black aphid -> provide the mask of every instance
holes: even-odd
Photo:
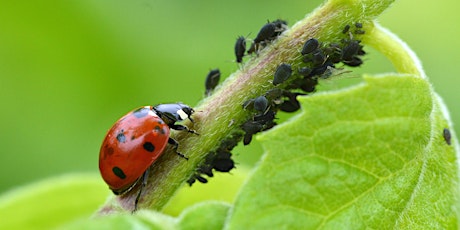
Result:
[[[290,64],[282,63],[282,64],[278,66],[275,72],[274,76],[273,85],[277,85],[282,83],[288,79],[292,74],[292,68]]]
[[[238,37],[236,42],[235,45],[234,50],[236,58],[236,62],[239,63],[243,62],[242,61],[242,59],[246,51],[246,40],[243,36],[239,36],[241,37]]]
[[[211,93],[215,88],[218,84],[220,79],[221,74],[219,69],[212,69],[208,74],[205,81],[205,85],[206,95],[210,95]]]
[[[444,128],[443,132],[443,136],[445,141],[448,145],[451,145],[451,134],[449,129],[448,128]]]
[[[306,55],[311,53],[315,51],[319,48],[319,41],[317,39],[313,38],[312,38],[308,40],[304,43],[303,49],[302,47],[301,53],[302,55]]]

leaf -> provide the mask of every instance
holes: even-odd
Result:
[[[108,193],[107,186],[101,181],[100,176],[84,174],[72,174],[49,179],[26,186],[18,188],[0,196],[0,214],[1,218],[0,225],[0,229],[49,229],[70,221],[89,217],[93,215],[95,209],[99,207],[106,199]]]
[[[208,229],[210,230],[219,229],[223,229],[224,223],[227,217],[227,213],[230,208],[230,205],[222,202],[211,201],[209,202],[204,202],[193,206],[187,209],[183,212],[179,218],[178,227],[184,230],[191,229],[197,229],[204,230]]]
[[[156,229],[181,229],[185,230],[192,229],[210,230],[217,229],[222,229],[230,205],[220,202],[210,201],[212,202],[205,202],[194,205],[185,210],[179,217],[175,218],[163,214],[158,212],[147,210],[141,210],[132,215],[130,215],[119,213],[106,216],[100,216],[90,220],[82,220],[62,226],[60,229],[70,230],[89,229],[108,230],[143,229],[147,230]]]
[[[236,199],[227,229],[362,229],[366,228],[381,229],[457,229],[457,217],[455,211],[458,198],[458,165],[455,148],[457,141],[449,146],[443,138],[443,128],[451,128],[442,113],[438,100],[427,81],[411,76],[364,77],[365,83],[346,90],[300,98],[303,110],[300,115],[261,136],[266,155]]]
[[[118,213],[105,216],[99,216],[92,219],[81,220],[77,221],[62,226],[58,229],[69,230],[91,229],[106,230],[124,230],[128,229],[145,230],[160,230],[175,229],[175,222],[173,218],[160,213],[146,210],[142,210],[137,212],[133,215],[126,213]]]

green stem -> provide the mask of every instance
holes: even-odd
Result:
[[[379,25],[379,24],[375,22],[372,28],[366,31],[366,35],[363,40],[364,43],[374,48],[386,56],[392,63],[396,69],[397,72],[407,74],[411,74],[422,77],[422,78],[426,78],[425,74],[420,61],[416,55],[409,47],[409,46],[394,34],[388,30]]]
[[[139,208],[149,208],[160,211],[174,194],[195,171],[199,164],[203,162],[208,153],[216,149],[222,141],[228,139],[230,135],[241,131],[240,126],[251,116],[251,112],[243,109],[242,104],[246,101],[264,94],[269,90],[274,88],[272,82],[274,73],[278,65],[282,63],[289,63],[296,69],[301,63],[300,51],[305,41],[313,37],[323,42],[338,42],[344,35],[342,31],[345,25],[361,22],[366,26],[371,25],[371,21],[391,4],[394,0],[331,0],[294,25],[290,30],[285,32],[275,41],[250,60],[238,71],[229,77],[212,95],[201,102],[199,106],[195,107],[196,112],[193,117],[196,123],[184,123],[189,127],[196,130],[200,135],[194,135],[187,133],[173,132],[172,136],[180,143],[179,151],[189,157],[188,161],[177,156],[171,148],[167,149],[164,155],[152,166],[146,187],[145,187],[139,203]],[[132,210],[138,189],[134,189],[127,194],[111,200],[99,211],[100,215],[120,210]]]

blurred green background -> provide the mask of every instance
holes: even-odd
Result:
[[[70,172],[98,172],[98,155],[100,144],[108,128],[120,117],[132,109],[144,105],[179,101],[195,106],[203,97],[205,76],[210,69],[219,67],[225,78],[239,67],[234,63],[233,47],[236,37],[240,35],[254,37],[265,21],[279,18],[286,19],[291,25],[319,5],[322,1],[198,1],[137,0],[127,1],[100,0],[96,1],[3,1],[0,4],[0,172],[1,177],[0,192],[43,178]],[[460,109],[457,105],[459,93],[456,89],[460,83],[460,70],[455,66],[460,57],[460,48],[458,40],[460,33],[460,16],[456,11],[460,6],[457,1],[447,0],[441,2],[408,0],[397,2],[380,17],[380,23],[397,34],[410,45],[419,56],[437,92],[445,99],[455,123],[459,123]],[[370,49],[366,64],[359,72],[373,73],[388,72],[393,70],[387,61]],[[253,161],[261,149],[256,143],[248,147],[239,147],[234,151],[240,158],[240,164]]]

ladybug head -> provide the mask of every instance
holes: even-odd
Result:
[[[186,105],[182,104],[177,104],[181,107],[180,108],[177,112],[177,113],[180,117],[181,120],[184,120],[188,118],[191,122],[194,122],[191,116],[195,111],[190,107]]]
[[[174,122],[181,121],[187,119],[187,118],[193,122],[191,116],[194,112],[194,110],[190,107],[184,104],[178,103],[174,104],[160,104],[158,105],[153,107],[153,110],[159,115],[161,119],[167,123],[169,125],[176,123]]]

